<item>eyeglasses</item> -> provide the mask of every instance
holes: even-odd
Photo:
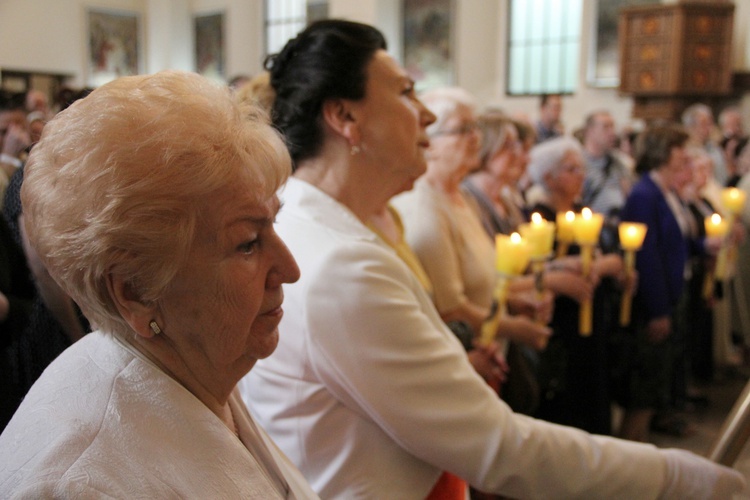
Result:
[[[519,153],[523,152],[524,146],[523,142],[517,139],[513,140],[508,140],[505,144],[502,149],[507,149],[515,153]]]
[[[559,168],[559,172],[565,173],[576,174],[585,174],[585,166],[578,164],[562,164]]]
[[[474,122],[469,122],[455,128],[443,130],[439,130],[430,134],[433,137],[443,135],[466,135],[470,134],[479,129],[478,123]]]

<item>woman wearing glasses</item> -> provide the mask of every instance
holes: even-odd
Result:
[[[433,284],[435,306],[445,321],[465,321],[475,333],[479,332],[484,321],[490,314],[495,284],[494,262],[495,258],[493,243],[487,236],[478,214],[478,208],[473,199],[464,192],[460,185],[468,173],[479,168],[481,135],[476,119],[473,97],[459,87],[433,90],[421,96],[422,100],[437,116],[437,120],[426,129],[431,143],[426,153],[427,171],[415,184],[414,189],[397,197],[394,201],[404,220],[406,239],[420,259]],[[499,329],[501,333],[540,349],[546,343],[550,330],[523,317],[505,318]]]

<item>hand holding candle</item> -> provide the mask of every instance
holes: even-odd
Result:
[[[647,230],[647,226],[641,223],[623,222],[618,227],[619,237],[621,246],[624,251],[624,271],[627,282],[630,282],[633,278],[635,266],[635,252],[641,249]],[[620,316],[620,326],[627,326],[630,322],[632,303],[632,294],[625,292],[622,298]]]
[[[583,208],[581,215],[576,217],[574,224],[574,233],[575,239],[581,249],[582,274],[585,278],[589,278],[591,271],[593,256],[593,252],[598,242],[599,236],[603,223],[603,215],[594,213],[588,208]],[[579,333],[583,336],[589,336],[592,332],[592,302],[590,298],[580,304],[579,321]]]
[[[507,314],[506,307],[508,286],[510,278],[522,274],[528,265],[530,256],[528,245],[517,232],[509,236],[501,234],[496,235],[496,261],[497,281],[494,293],[494,298],[497,304],[497,311],[482,325],[480,339],[481,345],[488,345],[494,340],[500,319]]]

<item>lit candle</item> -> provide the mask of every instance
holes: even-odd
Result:
[[[582,210],[581,216],[577,216],[574,225],[574,231],[575,239],[581,248],[582,274],[584,278],[588,279],[590,275],[594,249],[597,244],[603,223],[603,215],[594,213],[587,207]],[[592,332],[592,300],[586,300],[580,304],[579,313],[579,333],[583,336],[589,336]]]
[[[619,224],[618,229],[620,244],[624,251],[624,272],[627,281],[633,280],[635,265],[635,252],[641,249],[647,230],[647,225],[640,223],[624,222]],[[622,297],[620,316],[620,326],[627,326],[630,322],[632,303],[632,295],[626,291]]]
[[[582,209],[580,216],[577,216],[573,226],[575,238],[576,242],[580,245],[597,245],[604,218],[602,214],[594,213],[587,207]]]
[[[712,237],[724,237],[727,233],[729,229],[728,222],[721,217],[718,213],[715,213],[710,216],[704,219],[704,224],[707,236]]]
[[[518,233],[514,233],[509,236],[501,234],[496,235],[496,269],[498,273],[508,276],[520,275],[528,266],[530,255],[528,245]]]
[[[532,214],[530,223],[520,224],[519,231],[524,240],[528,242],[531,260],[539,259],[542,260],[548,257],[553,247],[555,232],[555,224],[543,219],[540,214],[536,212]]]
[[[565,212],[558,212],[556,215],[557,239],[558,244],[557,251],[557,256],[560,257],[567,254],[569,246],[574,240],[575,237],[574,232],[575,214],[572,210]]]
[[[497,279],[494,294],[494,299],[497,303],[497,310],[490,318],[483,323],[480,334],[480,342],[484,345],[489,345],[495,338],[500,319],[506,315],[506,305],[509,282],[512,277],[522,274],[528,265],[530,257],[528,245],[519,234],[515,232],[509,236],[501,234],[496,235],[496,263]]]
[[[708,237],[715,237],[726,238],[730,228],[729,221],[725,220],[719,214],[715,213],[704,219],[705,230]],[[729,248],[723,240],[718,253],[714,270],[714,278],[721,280],[725,278],[729,257]]]
[[[636,251],[640,249],[643,243],[647,230],[647,225],[642,223],[627,222],[619,223],[618,230],[621,245],[624,250],[629,250]]]
[[[746,193],[743,191],[735,187],[729,187],[731,188],[726,188],[721,191],[721,198],[722,204],[727,211],[733,215],[737,215],[741,213],[744,207],[746,200]]]
[[[746,200],[746,194],[744,191],[734,187],[726,188],[721,191],[721,202],[727,212],[727,234],[735,224],[735,219],[741,214],[744,208]],[[734,269],[735,262],[737,257],[737,243],[734,239],[725,242],[717,258],[716,271],[716,277],[723,279],[726,274],[726,269]]]
[[[544,292],[543,279],[544,268],[545,262],[551,255],[555,237],[555,223],[545,220],[538,212],[534,212],[529,223],[519,225],[519,231],[524,239],[528,242],[530,250],[530,255],[537,299],[541,300]],[[537,320],[540,324],[543,320],[538,316]]]

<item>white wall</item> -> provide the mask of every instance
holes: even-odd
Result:
[[[495,33],[493,57],[485,60],[496,61],[494,77],[489,81],[484,73],[473,72],[462,74],[462,85],[468,86],[478,81],[485,85],[491,81],[495,90],[486,99],[487,104],[499,107],[510,113],[528,115],[532,120],[537,118],[539,97],[513,97],[506,95],[507,57],[505,46],[508,35],[508,1],[497,0],[496,17],[476,13],[460,35],[465,44],[477,47],[474,51],[483,54],[487,44],[485,32],[491,28]],[[633,99],[619,95],[616,89],[590,87],[586,81],[587,62],[592,36],[591,26],[595,23],[594,1],[583,0],[583,12],[581,42],[579,57],[578,88],[574,95],[563,97],[563,121],[567,131],[572,131],[581,124],[587,114],[596,109],[605,108],[610,110],[618,124],[624,124],[630,121]],[[479,95],[488,95],[484,88],[470,88]],[[483,29],[477,29],[480,23],[484,24]]]
[[[85,37],[86,27],[86,7],[91,7],[119,11],[137,12],[143,17],[147,3],[142,0],[1,0],[0,5],[0,69],[5,68],[68,74],[72,76],[71,84],[79,86],[85,85],[87,50]]]
[[[225,13],[225,23],[226,77],[230,78],[238,74],[256,74],[262,70],[262,59],[264,55],[264,39],[263,0],[192,0],[192,12],[197,13],[206,13],[222,11]]]
[[[455,60],[457,84],[471,91],[482,104],[500,107],[510,113],[527,114],[532,120],[537,117],[539,97],[513,97],[506,95],[506,53],[508,0],[455,0],[456,9],[454,23]],[[610,111],[619,125],[625,125],[631,121],[633,101],[629,96],[621,96],[616,88],[599,88],[587,84],[587,71],[588,55],[592,48],[596,10],[595,0],[583,0],[583,11],[581,44],[579,58],[579,85],[575,94],[563,98],[563,120],[567,130],[572,131],[583,123],[585,116],[593,111],[604,108]],[[400,17],[400,2],[392,0],[330,0],[330,15],[373,24],[383,31],[389,42],[390,51],[397,57],[401,56]],[[735,70],[750,71],[750,0],[737,0],[735,11],[735,27],[733,57]],[[750,116],[750,95],[746,95],[742,101],[745,116]]]
[[[145,28],[145,48],[144,52],[146,60],[145,71],[150,74],[166,68],[188,71],[193,70],[193,47],[191,33],[191,19],[189,13],[189,0],[147,0],[144,22]]]
[[[228,78],[239,73],[255,74],[261,70],[264,52],[263,29],[263,0],[0,0],[0,67],[73,74],[72,85],[84,86],[86,73],[85,11],[88,6],[137,12],[142,15],[144,68],[148,73],[168,68],[191,70],[193,66],[192,17],[195,13],[226,12],[226,71]],[[482,104],[498,106],[512,113],[525,113],[536,119],[538,101],[537,97],[510,97],[505,94],[507,21],[508,0],[455,0],[454,40],[457,83],[474,93]],[[586,65],[592,41],[592,29],[584,29],[582,33],[579,72],[579,87],[575,95],[564,97],[563,119],[569,131],[579,126],[587,113],[600,108],[610,109],[620,125],[630,120],[632,99],[618,95],[617,90],[590,87],[586,81]],[[402,47],[401,32],[401,0],[329,0],[330,17],[346,18],[375,25],[385,33],[392,54],[400,59]],[[750,0],[736,1],[733,63],[735,70],[750,71]],[[593,26],[595,13],[595,0],[583,0],[583,27]],[[741,100],[746,115],[750,117],[750,95]]]
[[[505,43],[507,36],[508,1],[504,0],[460,0],[455,2],[454,39],[456,75],[457,84],[471,91],[480,103],[500,107],[512,113],[524,113],[535,119],[538,105],[538,97],[510,97],[505,95],[506,63]],[[582,36],[579,88],[575,95],[564,98],[564,110],[563,119],[570,130],[580,123],[588,112],[603,107],[610,109],[617,120],[622,123],[629,121],[633,101],[626,97],[620,97],[615,89],[590,88],[585,84],[587,55],[591,38],[590,30],[586,30]],[[392,36],[393,32],[400,33],[400,3],[392,0],[362,0],[355,2],[348,0],[330,0],[330,13],[332,17],[340,17],[373,24],[383,31],[389,42],[390,51],[400,58],[402,44],[400,36]],[[584,6],[583,27],[594,23],[593,0],[583,0]],[[377,15],[384,12],[391,16]]]
[[[164,69],[193,70],[192,14],[222,11],[226,12],[226,70],[229,77],[237,73],[258,73],[262,68],[263,42],[263,0],[0,0],[0,68],[69,74],[71,78],[69,84],[75,86],[87,86],[86,10],[90,7],[116,11],[134,12],[141,16],[141,54],[144,70],[149,73]]]

